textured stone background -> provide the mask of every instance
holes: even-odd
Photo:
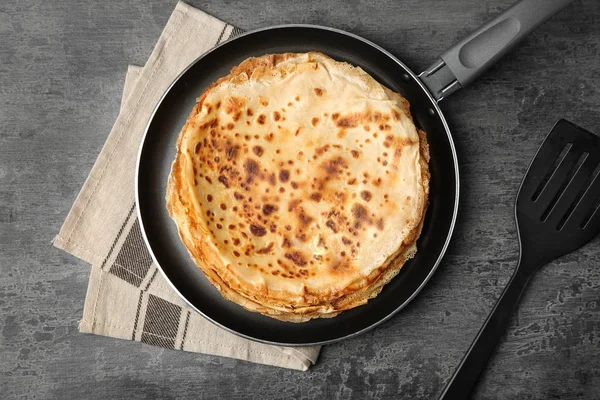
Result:
[[[461,164],[461,209],[455,235],[446,257],[432,281],[407,309],[378,329],[354,339],[325,347],[318,364],[306,374],[222,358],[173,351],[76,332],[88,279],[88,266],[50,245],[103,144],[117,113],[127,64],[143,64],[174,7],[175,0],[95,1],[91,0],[35,1],[3,0],[0,5],[0,398],[216,398],[435,398],[463,355],[513,270],[519,252],[513,216],[513,199],[523,174],[540,141],[560,116],[600,134],[600,0],[579,0],[537,30],[517,49],[469,88],[455,94],[442,105],[453,130]],[[477,390],[476,399],[600,399],[600,242],[598,238],[583,249],[544,267],[532,281],[506,335]],[[512,0],[308,1],[263,0],[259,3],[234,0],[208,2],[198,0],[190,3],[228,22],[245,29],[292,22],[318,23],[349,30],[383,45],[417,71],[428,66],[443,49],[509,5]]]

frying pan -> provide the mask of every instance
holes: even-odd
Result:
[[[140,149],[136,174],[136,196],[138,215],[144,238],[154,260],[171,286],[194,310],[221,327],[246,338],[277,345],[310,345],[330,343],[362,333],[388,319],[408,304],[426,284],[438,266],[450,240],[458,211],[459,189],[458,162],[450,130],[437,103],[470,82],[511,49],[527,34],[573,0],[522,0],[445,52],[430,68],[418,75],[387,51],[373,43],[353,34],[328,27],[309,25],[292,25],[278,26],[252,31],[221,44],[196,60],[176,79],[159,102],[149,123]],[[421,235],[417,243],[418,252],[384,288],[380,294],[365,305],[346,311],[334,318],[313,320],[303,323],[283,322],[249,311],[223,298],[191,260],[166,209],[165,198],[167,181],[176,150],[176,138],[197,98],[209,84],[228,74],[230,69],[247,58],[271,53],[320,51],[337,60],[359,66],[380,82],[408,99],[415,124],[426,132],[430,148],[430,201]]]

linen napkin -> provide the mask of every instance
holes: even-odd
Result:
[[[195,59],[216,45],[241,33],[241,29],[232,26],[186,4],[178,2],[145,66],[128,68],[120,111],[106,142],[53,244],[92,265],[83,314],[79,327],[80,332],[131,340],[168,348],[228,357],[298,370],[307,370],[318,358],[320,347],[283,347],[267,345],[242,338],[221,329],[191,310],[171,289],[153,262],[143,241],[135,209],[134,189],[135,169],[138,150],[146,125],[157,102],[174,79]]]

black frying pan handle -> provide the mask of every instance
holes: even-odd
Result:
[[[513,5],[497,17],[482,26],[462,40],[445,51],[437,61],[419,76],[438,102],[442,99],[462,87],[466,86],[507,53],[513,49],[521,42],[523,38],[556,13],[575,0],[521,0]]]

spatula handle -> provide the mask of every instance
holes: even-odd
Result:
[[[485,367],[497,344],[504,333],[513,310],[518,303],[531,274],[525,274],[522,268],[518,268],[510,280],[478,334],[450,380],[439,400],[454,400],[467,399]]]

